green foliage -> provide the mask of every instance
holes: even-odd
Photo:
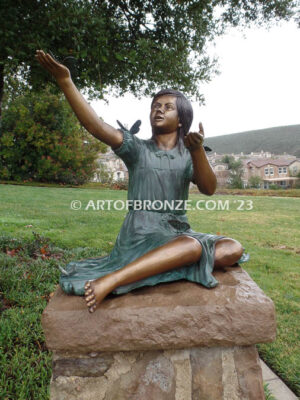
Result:
[[[222,163],[224,163],[228,164],[229,167],[229,163],[233,160],[234,160],[234,157],[233,156],[229,156],[227,153],[221,160]]]
[[[228,165],[229,173],[229,186],[232,188],[238,189],[242,189],[243,187],[242,175],[243,173],[243,165],[241,160],[235,160],[233,156],[226,155],[220,160]]]
[[[100,182],[104,187],[112,189],[123,190],[128,190],[128,179],[122,179],[114,181],[113,178],[113,174],[106,165],[100,162],[97,171],[98,178],[100,179]]]
[[[260,23],[274,19],[289,19],[295,7],[294,0],[261,0],[240,2],[229,0],[217,0],[213,2],[205,0],[180,1],[176,0],[158,1],[147,0],[115,1],[66,0],[28,1],[2,0],[0,23],[1,28],[0,43],[0,101],[3,76],[18,76],[36,90],[44,86],[49,77],[34,59],[35,49],[51,50],[61,62],[68,56],[75,57],[77,74],[76,83],[80,88],[89,88],[91,96],[101,97],[107,88],[114,87],[118,93],[130,92],[148,94],[163,86],[178,88],[186,92],[195,94],[200,101],[199,82],[209,80],[211,74],[214,70],[214,60],[210,60],[205,53],[206,42],[222,32],[229,25],[248,24],[254,22]]]
[[[296,189],[300,189],[300,173],[299,171],[296,175],[297,179],[298,178],[295,183],[294,188]]]
[[[220,154],[229,154],[233,153],[237,154],[242,152],[245,154],[249,154],[252,152],[256,152],[267,151],[276,154],[283,154],[284,152],[300,157],[300,125],[293,125],[289,126],[284,126],[238,133],[213,137],[205,139],[205,143],[216,152]]]
[[[259,176],[251,176],[248,181],[250,188],[260,188],[261,185],[263,181],[262,180]]]
[[[128,186],[129,182],[128,179],[124,179],[116,181],[111,185],[113,189],[122,190],[128,190]]]
[[[34,238],[28,241],[25,241],[7,236],[0,236],[0,251],[12,256],[17,255],[28,256],[26,257],[35,258],[42,257],[42,259],[48,258],[53,251],[53,250],[50,246],[50,239],[43,236],[33,231],[32,233]]]
[[[44,336],[41,324],[41,314],[46,305],[50,295],[55,289],[57,285],[59,274],[58,266],[67,262],[73,257],[86,257],[95,255],[95,251],[88,251],[75,248],[73,252],[56,248],[48,239],[41,236],[36,235],[33,239],[26,240],[9,236],[0,236],[0,371],[0,398],[10,400],[49,400],[49,384],[51,376],[51,353],[46,349]],[[36,257],[36,253],[31,253],[34,248],[43,247],[47,243],[52,252],[46,257]],[[7,251],[7,246],[17,252]]]
[[[269,388],[269,384],[264,383],[264,390],[265,396],[265,400],[277,400],[272,394]]]
[[[86,133],[77,120],[67,103],[62,96],[55,95],[46,90],[42,93],[26,93],[9,102],[4,110],[2,130],[0,134],[0,179],[29,180],[45,182],[56,182],[74,184],[81,184],[89,180],[96,167],[95,160],[99,151],[105,151],[106,146]]]
[[[97,173],[99,179],[101,183],[108,184],[109,184],[112,182],[113,178],[113,173],[108,168],[105,164],[100,162],[98,166]]]
[[[277,190],[281,189],[280,186],[279,186],[276,184],[271,184],[270,186],[269,184],[269,189],[272,190]]]

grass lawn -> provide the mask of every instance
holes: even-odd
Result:
[[[58,265],[64,265],[68,260],[109,253],[112,248],[126,212],[114,210],[94,211],[91,206],[86,210],[89,200],[122,200],[126,199],[126,191],[0,185],[0,311],[1,315],[0,336],[0,398],[7,400],[27,399],[48,400],[48,386],[51,374],[51,356],[45,348],[43,334],[40,324],[40,317],[50,295],[55,289],[59,277]],[[300,367],[299,332],[300,218],[300,198],[254,197],[223,195],[207,197],[192,193],[190,197],[195,207],[197,201],[202,200],[201,207],[209,209],[188,211],[189,221],[195,231],[220,234],[239,239],[252,257],[243,267],[274,302],[277,310],[278,333],[275,343],[259,345],[260,355],[266,362],[290,387],[294,392],[300,395],[299,374]],[[72,200],[81,200],[82,208],[76,211],[69,208]],[[228,210],[216,209],[224,207],[226,200]],[[44,237],[49,238],[50,242],[45,241]]]

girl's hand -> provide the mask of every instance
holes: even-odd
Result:
[[[56,61],[50,54],[46,54],[41,50],[37,50],[35,56],[37,60],[47,71],[53,75],[53,76],[58,82],[61,81],[67,80],[71,78],[71,75],[69,69],[65,66]]]
[[[200,121],[199,126],[199,132],[190,132],[185,136],[184,141],[185,146],[191,151],[193,151],[201,148],[204,140],[204,131],[202,123]]]

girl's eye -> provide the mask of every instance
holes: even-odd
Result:
[[[172,110],[175,108],[170,104],[166,106],[166,109],[168,110]]]

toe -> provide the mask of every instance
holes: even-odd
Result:
[[[86,290],[85,293],[86,296],[90,295],[90,294],[94,291],[90,288]]]
[[[87,302],[95,298],[96,297],[92,294],[93,295],[86,296],[86,300]]]
[[[92,301],[87,302],[87,306],[90,307],[94,305],[95,304],[95,300],[90,300]]]
[[[86,290],[90,288],[90,282],[88,282],[90,281],[86,282],[84,287],[85,287]]]

